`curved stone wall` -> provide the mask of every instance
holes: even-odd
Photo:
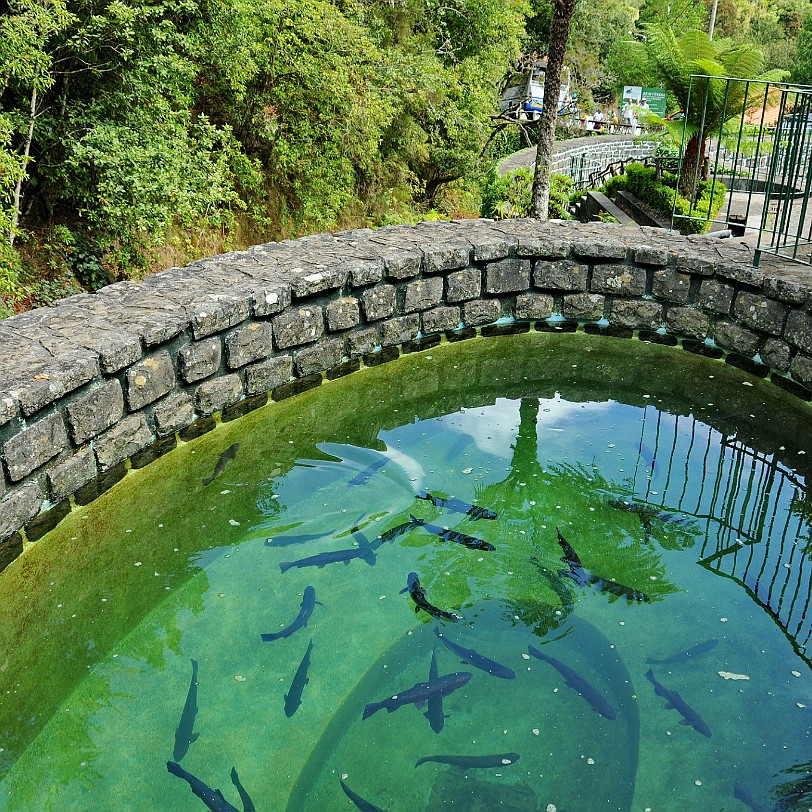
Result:
[[[336,378],[450,340],[529,331],[586,331],[663,343],[726,360],[809,401],[812,384],[812,285],[794,269],[755,270],[748,246],[728,240],[672,236],[659,229],[565,222],[470,220],[316,235],[211,258],[156,274],[139,283],[124,282],[0,322],[0,454],[0,570],[78,505],[87,504],[134,468],[142,467],[178,445],[272,400],[281,400]]]

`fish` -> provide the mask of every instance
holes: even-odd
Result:
[[[222,472],[229,461],[234,458],[235,455],[240,446],[240,443],[234,443],[221,454],[211,475],[202,480],[202,483],[205,487],[215,480]]]
[[[405,691],[393,695],[382,701],[366,704],[361,718],[365,720],[378,711],[385,707],[390,714],[403,705],[414,704],[419,707],[430,698],[437,696],[444,696],[449,694],[468,683],[473,676],[471,672],[455,672],[427,682],[420,682]]]
[[[186,754],[191,744],[199,738],[199,734],[194,733],[194,726],[198,709],[197,704],[198,662],[192,658],[192,676],[186,699],[179,723],[175,733],[175,743],[173,751],[174,762],[180,762]]]
[[[316,600],[314,587],[309,585],[304,590],[299,614],[293,622],[286,628],[279,632],[273,633],[262,633],[261,636],[262,641],[267,642],[283,638],[289,637],[299,629],[306,626],[317,602]]]
[[[585,699],[598,714],[610,720],[615,720],[617,715],[615,710],[603,694],[587,680],[569,666],[553,657],[545,654],[532,645],[528,645],[528,653],[533,656],[552,665],[564,678],[567,685],[577,692],[581,697]]]
[[[326,537],[332,535],[332,531],[327,531],[322,533],[289,535],[277,536],[266,538],[264,545],[270,547],[280,547],[291,546]]]
[[[695,645],[686,650],[674,654],[668,657],[661,659],[650,657],[646,657],[646,663],[651,664],[670,664],[679,662],[683,662],[691,658],[702,654],[714,648],[720,642],[716,639],[711,639]]]
[[[442,695],[435,695],[427,699],[427,709],[424,715],[428,720],[433,731],[438,734],[443,730],[445,715],[443,711]],[[436,681],[439,675],[436,656],[436,652],[433,648],[431,662],[429,672],[429,682]]]
[[[342,563],[347,564],[358,557],[371,566],[376,564],[375,547],[369,543],[365,546],[321,553],[306,558],[291,562],[281,562],[279,566],[282,573],[292,568],[303,568],[313,566],[320,568],[333,563]]]
[[[309,669],[313,643],[311,639],[301,662],[295,674],[288,693],[284,695],[285,701],[285,713],[288,718],[291,718],[301,704],[301,698],[304,687],[309,681],[307,674]]]
[[[435,635],[452,651],[455,653],[465,662],[496,677],[504,679],[515,679],[516,675],[513,670],[503,665],[480,654],[473,649],[465,648],[447,639],[437,625],[434,630]]]
[[[647,541],[651,532],[651,522],[654,518],[663,523],[675,524],[684,526],[690,524],[689,519],[644,503],[631,502],[621,499],[608,499],[607,506],[637,515],[646,534]]]
[[[734,797],[739,800],[749,808],[753,812],[767,812],[766,808],[757,802],[754,798],[748,787],[742,782],[737,780],[734,785]]]
[[[625,598],[629,602],[643,602],[647,603],[651,601],[650,595],[602,576],[596,575],[584,567],[576,552],[563,536],[558,528],[556,528],[559,545],[565,553],[561,560],[568,564],[568,570],[559,570],[559,574],[569,577],[580,586],[593,587],[599,592],[606,592],[616,596]]]
[[[364,812],[384,812],[384,811],[355,793],[346,785],[342,779],[339,779],[342,789],[350,800],[354,803],[356,807]]]
[[[440,609],[429,602],[426,598],[424,589],[420,583],[417,572],[410,572],[408,576],[408,585],[401,593],[408,591],[416,605],[415,610],[416,613],[422,609],[432,616],[455,622],[464,619],[461,615],[455,613]]]
[[[455,542],[472,549],[487,551],[492,551],[496,549],[491,543],[475,537],[428,523],[424,520],[410,516],[411,523],[415,526],[421,527],[429,533],[436,535],[444,541]]]
[[[670,690],[657,681],[653,673],[653,669],[649,669],[646,676],[653,685],[655,689],[656,694],[663,697],[666,701],[666,709],[676,709],[685,720],[681,723],[692,727],[698,732],[707,737],[710,738],[712,734],[709,727],[699,714],[684,701],[678,692]]]
[[[237,808],[229,803],[224,797],[219,789],[212,789],[198,778],[184,770],[177,762],[167,761],[167,768],[170,773],[186,781],[189,785],[194,795],[201,799],[211,812],[240,812]]]
[[[657,468],[656,461],[656,454],[641,440],[638,449],[639,456],[646,462],[653,473],[656,473]]]
[[[474,756],[437,755],[421,757],[415,764],[415,768],[426,762],[433,762],[452,765],[464,770],[474,768],[497,768],[507,766],[519,760],[519,754],[513,752],[497,754]]]
[[[421,526],[416,521],[410,520],[389,529],[379,536],[378,539],[381,543],[393,541],[400,536],[408,532],[416,527]]]
[[[471,516],[474,520],[483,519],[494,520],[498,519],[498,514],[493,511],[486,508],[467,503],[457,498],[445,498],[437,496],[425,491],[417,491],[416,498],[429,501],[435,506],[439,507],[455,512],[465,514]]]
[[[243,812],[256,812],[256,808],[252,800],[242,784],[237,773],[236,768],[232,767],[231,773],[230,775],[232,783],[238,791],[243,807]]]
[[[362,471],[348,481],[347,485],[356,486],[365,485],[377,471],[389,462],[389,458],[385,456],[381,456],[373,462]]]

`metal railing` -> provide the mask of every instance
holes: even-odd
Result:
[[[812,87],[705,75],[691,75],[680,153],[678,187],[689,200],[689,210],[678,212],[676,198],[672,214],[672,228],[690,220],[708,221],[743,237],[754,246],[754,264],[758,265],[762,254],[770,254],[797,262],[812,264],[812,214],[808,202],[812,181]],[[720,186],[725,185],[727,195],[720,211],[712,216],[705,202]]]

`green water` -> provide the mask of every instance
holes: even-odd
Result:
[[[167,773],[195,659],[199,663],[196,734],[180,764],[242,808],[230,775],[232,766],[259,811],[353,809],[338,780],[382,810],[609,810],[747,810],[733,792],[740,781],[764,809],[796,810],[812,808],[810,720],[810,511],[807,493],[810,410],[773,386],[682,351],[580,335],[528,335],[447,345],[348,377],[230,423],[129,476],[94,504],[76,511],[0,576],[0,810],[204,810],[185,782]],[[472,680],[444,699],[444,728],[437,734],[412,704],[362,720],[363,708],[427,680],[434,649],[440,674],[470,671]],[[358,545],[356,527],[370,541],[411,516],[488,541],[494,552],[443,541],[417,526],[377,549],[373,559],[280,571],[280,564]],[[630,602],[568,578],[557,528],[591,573],[646,594],[648,600]],[[614,708],[614,720],[599,715],[550,664],[528,656],[528,643],[564,663],[590,682]],[[455,657],[433,634],[438,624],[447,638],[515,670],[516,679],[499,679]],[[677,692],[711,729],[710,739],[682,722],[645,676],[650,667],[659,683]],[[518,762],[465,772],[421,757],[518,753]],[[400,592],[414,570],[433,605],[463,615],[459,623],[434,620]],[[295,619],[308,584],[319,601],[306,627],[284,639],[262,643],[259,634],[279,631]],[[420,490],[497,511],[498,520],[474,519],[415,497]],[[286,717],[284,699],[311,639],[311,662],[297,712]],[[719,643],[685,662],[647,664],[711,639]],[[217,478],[205,485],[223,451],[240,444]],[[646,506],[643,514],[621,509],[622,502]],[[300,534],[318,538],[285,545]]]

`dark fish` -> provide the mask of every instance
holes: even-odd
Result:
[[[468,683],[473,676],[470,672],[455,672],[429,681],[415,684],[412,688],[392,696],[380,702],[367,704],[361,718],[365,720],[382,708],[386,708],[389,713],[404,705],[415,704],[419,707],[422,703],[435,696],[444,696],[449,694]]]
[[[427,762],[433,762],[452,765],[464,770],[474,768],[497,768],[507,766],[519,760],[519,753],[506,753],[489,755],[471,756],[438,755],[422,757],[415,763],[415,767]]]
[[[271,547],[280,547],[291,546],[326,537],[332,535],[331,530],[323,533],[313,534],[286,535],[280,536],[270,537],[265,540],[264,545]]]
[[[669,664],[686,661],[691,658],[702,654],[714,648],[718,643],[718,639],[709,639],[686,650],[662,659],[658,659],[650,657],[646,657],[646,663],[651,664]]]
[[[513,670],[480,654],[473,649],[468,649],[452,642],[444,636],[439,627],[435,627],[434,631],[436,635],[448,648],[459,656],[462,660],[496,677],[504,679],[514,679],[516,675]]]
[[[734,786],[734,797],[739,800],[749,808],[753,812],[767,812],[766,808],[757,802],[747,786],[741,782],[737,780]]]
[[[653,685],[655,689],[656,694],[663,697],[666,701],[666,709],[676,709],[684,718],[683,724],[693,727],[696,731],[709,738],[712,734],[707,724],[694,709],[689,706],[682,698],[678,692],[668,689],[655,679],[652,668],[645,675]]]
[[[293,715],[301,704],[301,698],[304,687],[309,682],[307,674],[310,664],[310,660],[313,644],[311,639],[304,656],[296,672],[288,692],[285,696],[285,714],[289,719]]]
[[[362,798],[354,792],[340,778],[340,783],[344,792],[356,806],[356,807],[364,812],[385,812],[378,807]]]
[[[180,765],[172,761],[167,761],[167,768],[170,773],[186,781],[189,785],[194,795],[200,798],[211,812],[240,812],[237,808],[227,802],[219,789],[214,790],[193,775],[184,770]]]
[[[609,499],[607,502],[608,506],[626,512],[637,515],[647,535],[651,533],[651,522],[654,518],[661,522],[666,523],[682,525],[688,525],[689,521],[685,517],[660,509],[660,508],[637,502],[630,502],[620,499]]]
[[[208,485],[221,474],[227,464],[235,455],[240,446],[240,443],[234,443],[221,454],[211,475],[203,479],[202,484],[206,486]]]
[[[584,567],[578,555],[557,528],[558,541],[564,552],[563,561],[568,564],[569,570],[559,570],[559,574],[568,576],[580,586],[593,587],[599,592],[606,592],[616,596],[624,598],[629,602],[650,602],[651,598],[645,593],[602,576],[596,575]]]
[[[465,514],[471,516],[474,520],[483,519],[493,520],[498,519],[498,514],[486,508],[467,503],[457,498],[445,498],[434,495],[425,491],[420,491],[415,494],[417,498],[429,501],[435,506],[459,513]]]
[[[432,616],[455,622],[463,619],[463,617],[453,612],[442,610],[430,603],[426,598],[424,589],[421,585],[417,573],[411,572],[408,576],[408,585],[402,592],[408,591],[416,605],[415,610],[416,613],[422,609]]]
[[[235,768],[232,768],[231,773],[231,780],[238,792],[243,806],[243,812],[256,812],[256,808],[252,800],[245,789],[240,780],[237,772]]]
[[[553,572],[541,563],[537,558],[531,556],[530,561],[540,570],[542,574],[547,580],[552,590],[560,599],[563,606],[570,608],[574,605],[573,598],[561,575]]]
[[[410,520],[391,528],[378,537],[378,539],[381,543],[393,541],[400,536],[419,526],[419,523],[413,520]]]
[[[301,604],[300,612],[294,621],[286,628],[279,632],[273,633],[265,633],[261,634],[261,639],[266,642],[272,641],[290,636],[299,629],[307,625],[307,622],[314,609],[316,602],[314,586],[307,586],[304,591]]]
[[[528,653],[533,656],[552,665],[564,678],[566,683],[589,703],[596,712],[608,719],[615,720],[617,715],[614,709],[601,692],[569,666],[554,658],[545,654],[533,646],[528,644]]]
[[[421,527],[428,532],[438,536],[441,540],[458,543],[472,549],[487,551],[492,551],[496,549],[492,544],[478,538],[462,533],[448,529],[443,528],[426,522],[413,516],[410,517],[412,525]]]
[[[423,714],[428,720],[433,731],[438,734],[443,730],[445,716],[443,710],[442,695],[438,695],[427,698],[427,711]],[[433,649],[431,663],[429,673],[429,682],[437,681],[439,675],[436,657],[436,653]]]
[[[375,473],[378,470],[389,462],[389,458],[385,456],[381,456],[372,463],[365,469],[349,480],[348,485],[353,486],[365,485]]]
[[[376,560],[374,552],[375,549],[371,543],[365,546],[322,553],[292,562],[280,562],[280,569],[283,573],[292,568],[303,568],[313,566],[321,568],[329,564],[338,563],[346,564],[357,558],[361,558],[371,566],[375,565]]]
[[[181,761],[188,751],[191,744],[199,738],[199,734],[193,732],[196,716],[198,709],[197,705],[198,665],[197,661],[192,658],[192,673],[190,685],[178,727],[175,733],[175,743],[173,751],[173,757],[176,762]]]

